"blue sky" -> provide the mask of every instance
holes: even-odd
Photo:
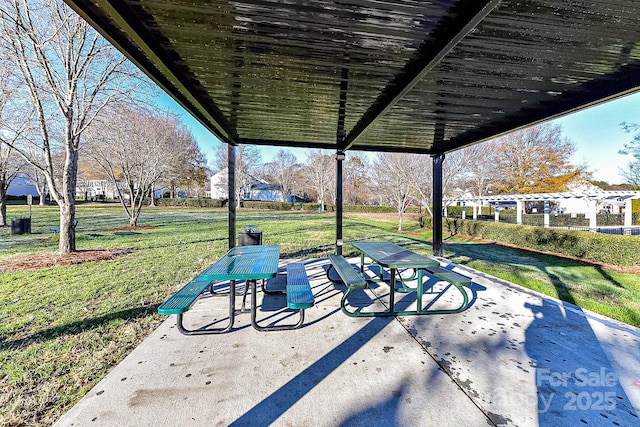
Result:
[[[554,120],[553,122],[561,125],[565,137],[574,143],[576,151],[572,159],[573,164],[586,163],[593,174],[594,179],[608,182],[612,184],[623,182],[617,169],[625,166],[632,157],[620,155],[618,152],[624,144],[632,139],[633,135],[625,132],[619,124],[623,122],[640,123],[640,92]],[[216,148],[221,143],[201,125],[166,95],[162,94],[158,100],[160,105],[164,108],[168,108],[183,117],[184,123],[192,132],[207,158],[212,159]],[[277,147],[260,147],[263,162],[271,161],[273,157],[281,148]],[[285,148],[297,156],[300,161],[305,161],[307,150],[303,149]]]

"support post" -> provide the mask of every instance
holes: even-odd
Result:
[[[227,166],[228,170],[228,242],[229,250],[236,246],[236,206],[235,171],[235,146],[231,144],[228,144],[228,162]]]
[[[633,199],[629,198],[625,200],[624,223],[624,227],[631,227],[632,225],[632,200]]]
[[[520,225],[522,224],[523,207],[523,203],[525,202],[517,200],[516,202],[517,224]]]
[[[549,201],[544,200],[544,226],[545,228],[549,228],[550,226],[550,208]]]
[[[589,225],[590,231],[592,231],[596,232],[597,230],[597,200],[593,199],[595,200],[590,200],[588,205],[589,207]]]
[[[477,220],[478,212],[478,205],[477,201],[474,201],[473,210],[473,220]]]
[[[342,222],[343,210],[343,161],[345,158],[344,152],[338,150],[336,154],[336,255],[342,255],[343,239],[342,231],[343,226]]]
[[[464,201],[463,200],[462,205],[461,217],[463,220],[466,219],[466,202]]]
[[[442,256],[443,248],[443,235],[442,228],[443,222],[442,218],[443,208],[442,178],[443,162],[446,154],[442,153],[437,155],[432,155],[433,163],[433,215],[433,256]]]

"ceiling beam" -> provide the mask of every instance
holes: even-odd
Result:
[[[435,41],[431,43],[424,43],[419,50],[417,57],[406,65],[403,71],[399,73],[384,90],[360,119],[346,137],[343,146],[337,149],[345,150],[349,149],[361,135],[398,102],[417,84],[448,54],[499,4],[501,0],[490,0],[482,2],[471,0],[460,4],[453,12],[457,13],[456,18],[442,22],[435,35]]]
[[[97,0],[97,7],[89,2],[83,3],[80,7],[75,0],[64,0],[68,5],[139,68],[179,104],[188,111],[206,128],[221,140],[236,146],[235,133],[215,104],[202,102],[194,93],[198,93],[196,89],[185,84],[186,77],[189,73],[189,69],[176,67],[175,58],[170,58],[157,34],[152,34],[138,19],[138,14],[132,12],[124,2],[116,2],[105,0]]]

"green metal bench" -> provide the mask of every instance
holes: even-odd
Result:
[[[60,228],[59,226],[49,227],[50,232],[55,233],[53,234],[57,234],[60,232]],[[78,222],[77,218],[76,220],[73,221],[73,228],[75,228],[77,226]]]
[[[341,255],[329,255],[330,265],[326,273],[329,280],[333,281],[330,276],[331,269],[334,269],[339,276],[342,282],[347,287],[347,291],[343,296],[341,302],[341,310],[347,315],[353,317],[360,317],[364,314],[350,311],[346,308],[348,296],[356,290],[365,289],[367,286],[367,282],[353,266]]]
[[[287,265],[287,282],[286,291],[288,308],[293,309],[298,309],[302,311],[313,306],[314,304],[314,298],[305,268],[302,263],[295,263]]]
[[[437,267],[433,268],[422,268],[435,277],[443,281],[445,281],[456,287],[456,289],[463,295],[463,302],[459,308],[448,310],[440,310],[441,313],[458,313],[463,311],[467,308],[468,302],[468,296],[464,288],[466,286],[472,286],[472,281],[470,278],[441,267]]]
[[[180,332],[185,333],[190,333],[183,325],[183,316],[202,294],[210,284],[211,280],[203,280],[198,276],[189,282],[158,307],[158,313],[162,315],[168,315],[177,314],[177,326]]]
[[[299,319],[297,323],[293,324],[289,324],[262,326],[258,324],[255,318],[255,313],[251,313],[254,317],[254,328],[260,331],[288,330],[300,328],[304,322],[305,309],[312,307],[314,304],[314,297],[303,263],[293,263],[286,266],[286,291],[287,307],[292,310],[298,310],[299,314]],[[281,292],[273,291],[266,294],[276,294]]]

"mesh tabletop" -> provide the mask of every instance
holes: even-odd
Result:
[[[428,268],[437,267],[440,265],[438,261],[432,258],[421,255],[389,242],[352,242],[353,246],[358,249],[376,263],[389,268],[409,267],[414,268]]]
[[[208,280],[241,280],[264,279],[275,277],[277,273],[280,247],[276,245],[268,246],[255,245],[253,246],[238,246],[233,248],[228,252],[214,264],[202,272],[200,278]]]

